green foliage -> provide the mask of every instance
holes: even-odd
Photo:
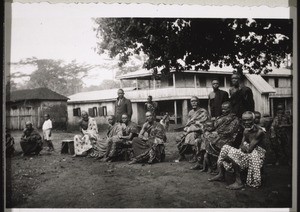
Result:
[[[144,68],[152,69],[156,72],[158,68],[162,68],[162,73],[167,74],[172,69],[182,71],[191,69],[200,70],[208,70],[211,65],[219,66],[219,67],[231,65],[237,71],[247,70],[251,73],[266,73],[271,71],[270,66],[279,66],[282,61],[288,55],[292,55],[292,20],[260,19],[251,20],[245,19],[199,19],[157,18],[95,18],[95,22],[97,26],[96,31],[99,39],[98,46],[98,54],[108,52],[111,58],[118,57],[120,61],[120,66],[124,65],[132,55],[144,53],[149,57],[144,64]]]

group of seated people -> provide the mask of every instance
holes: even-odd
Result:
[[[80,127],[81,135],[75,135],[74,139],[75,155],[73,156],[83,156],[92,157],[96,159],[102,159],[103,161],[110,162],[124,159],[124,157],[129,158],[133,158],[130,164],[141,162],[147,162],[150,164],[163,161],[165,157],[164,144],[166,140],[165,129],[163,125],[155,121],[155,118],[151,112],[146,112],[146,121],[139,133],[137,124],[129,120],[128,114],[123,114],[121,122],[116,122],[116,118],[112,115],[108,116],[109,127],[105,138],[100,138],[98,131],[97,124],[94,118],[88,116],[88,112],[84,111],[82,113],[82,119],[80,122]]]
[[[251,187],[259,187],[261,184],[261,169],[264,162],[266,150],[266,128],[260,125],[261,113],[247,111],[243,113],[241,118],[237,117],[231,110],[231,103],[227,101],[222,104],[222,114],[214,119],[211,119],[206,109],[200,107],[198,98],[193,96],[190,100],[192,109],[188,114],[188,119],[183,131],[182,135],[176,138],[177,147],[180,155],[178,161],[185,160],[187,155],[192,155],[191,162],[196,162],[195,166],[191,167],[192,170],[201,169],[202,172],[209,171],[215,176],[209,179],[209,181],[223,181],[226,171],[234,173],[235,178],[235,182],[227,187],[229,189],[239,189],[244,186],[241,179],[241,170],[247,170],[247,175],[246,184]],[[81,135],[74,135],[74,146],[75,154],[72,156],[85,156],[108,162],[131,159],[130,164],[163,162],[165,158],[165,147],[164,143],[167,141],[166,130],[164,126],[156,121],[152,112],[146,112],[146,121],[139,132],[137,124],[131,121],[127,114],[123,114],[120,122],[116,122],[115,115],[108,116],[108,120],[109,126],[105,138],[101,138],[98,131],[96,120],[88,115],[87,111],[82,111],[82,118],[79,123]],[[38,154],[42,149],[42,138],[37,131],[33,128],[31,123],[26,123],[26,127],[21,139],[21,145],[23,152],[27,154],[34,153]],[[287,137],[282,126],[291,126],[291,121],[282,112],[280,106],[270,128],[270,139],[275,139],[280,140],[280,146]]]

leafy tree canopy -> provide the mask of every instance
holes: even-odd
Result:
[[[182,71],[191,69],[200,70],[208,70],[211,65],[220,66],[231,66],[240,73],[244,70],[257,74],[271,72],[271,67],[278,66],[288,55],[292,55],[292,20],[258,19],[224,19],[162,18],[95,18],[97,36],[99,40],[97,47],[99,55],[107,51],[111,57],[119,57],[120,62],[120,66],[124,65],[132,55],[146,54],[148,57],[144,64],[144,68],[152,69],[156,72],[158,68],[161,69],[163,74],[167,74],[172,69]]]
[[[43,59],[38,59],[34,57],[32,58],[28,58],[12,64],[17,65],[32,65],[36,68],[31,74],[26,75],[31,78],[29,80],[26,84],[25,88],[31,88],[46,87],[61,94],[68,96],[77,92],[80,91],[83,85],[82,78],[85,77],[89,70],[93,68],[93,66],[84,64],[78,64],[75,60],[67,64],[61,60]],[[22,77],[27,76],[23,74],[17,74],[18,77]],[[12,75],[11,78],[17,77]]]

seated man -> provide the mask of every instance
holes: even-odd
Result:
[[[261,184],[261,169],[263,165],[265,155],[264,132],[261,128],[254,124],[255,115],[251,111],[246,111],[242,116],[242,121],[245,128],[243,133],[243,137],[242,142],[239,149],[237,149],[228,145],[224,145],[220,153],[217,163],[220,171],[218,175],[208,180],[211,181],[219,181],[224,180],[225,170],[229,170],[233,168],[235,175],[235,182],[225,188],[232,189],[240,189],[244,186],[241,180],[240,173],[241,169],[242,170],[248,169],[246,182],[248,186],[255,187],[259,187]]]
[[[28,121],[27,123],[26,121],[26,126],[21,137],[21,139],[20,144],[23,152],[23,156],[26,155],[28,155],[34,153],[35,155],[39,155],[40,151],[42,150],[43,146],[42,138],[38,132],[38,131],[33,128],[32,123]]]
[[[181,161],[185,159],[185,155],[188,154],[193,154],[193,159],[196,163],[196,151],[197,153],[196,144],[198,139],[203,131],[204,122],[208,119],[208,112],[204,109],[200,107],[199,103],[199,99],[195,96],[193,97],[192,97],[190,101],[191,103],[192,109],[188,114],[188,120],[186,126],[185,124],[184,132],[180,138],[179,136],[176,140],[180,156],[179,161]]]
[[[95,158],[95,160],[98,160],[103,158],[107,159],[108,151],[110,148],[110,146],[109,146],[113,138],[114,139],[118,139],[122,132],[120,125],[115,122],[116,119],[114,115],[110,115],[107,119],[109,124],[108,128],[108,132],[106,133],[106,137],[102,139],[101,138],[98,140],[93,142],[92,145],[92,149],[89,150],[89,156]]]
[[[216,160],[219,155],[221,149],[225,144],[233,146],[232,145],[236,138],[238,132],[240,128],[240,122],[237,116],[233,113],[231,113],[231,106],[230,102],[224,102],[221,107],[222,109],[222,115],[216,118],[214,125],[215,130],[217,133],[217,138],[211,139],[211,140],[207,146],[206,144],[206,151],[210,158],[215,158]],[[197,160],[198,158],[197,164],[193,167],[190,168],[194,170],[201,168],[201,157],[199,158],[198,156]],[[198,140],[197,141],[197,146],[201,146],[203,141],[200,139]]]
[[[146,112],[146,122],[143,126],[141,131],[137,137],[133,139],[132,144],[135,158],[128,164],[132,164],[147,161],[149,165],[155,162],[161,162],[164,160],[165,156],[165,148],[164,143],[166,140],[165,130],[163,126],[159,123],[155,121],[153,116],[151,112],[147,111],[149,112]]]
[[[261,113],[258,111],[254,111],[255,118],[254,121],[254,125],[255,123],[258,127],[259,125],[266,133],[266,129],[263,125],[263,123],[261,123]]]
[[[132,139],[138,135],[138,133],[137,124],[129,120],[129,118],[127,114],[123,114],[121,118],[123,122],[119,123],[122,130],[122,134],[118,134],[118,139],[111,139],[109,145],[110,150],[109,151],[107,159],[109,161],[114,161],[118,159],[123,154],[125,149],[132,146]]]

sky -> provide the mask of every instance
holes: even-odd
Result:
[[[92,19],[95,14],[90,14],[81,10],[77,7],[69,5],[53,5],[45,4],[42,6],[38,4],[25,4],[13,3],[12,8],[11,46],[11,62],[17,62],[23,59],[31,57],[36,57],[39,59],[59,59],[68,62],[75,60],[80,63],[85,63],[95,65],[101,65],[116,66],[117,60],[110,59],[107,55],[98,55],[95,50],[97,41],[96,32],[92,30],[94,26]],[[115,70],[111,70],[96,68],[89,72],[89,76],[83,80],[86,86],[97,85],[104,79],[114,79]],[[13,66],[10,72],[21,71],[28,73],[33,71],[32,67],[17,67]],[[28,78],[18,80],[21,81]]]
[[[98,4],[56,4],[40,3],[30,4],[12,3],[11,50],[11,62],[17,62],[23,59],[34,57],[41,59],[58,59],[68,62],[75,60],[80,63],[83,63],[100,66],[91,71],[84,80],[85,86],[95,85],[99,85],[102,80],[107,79],[113,79],[117,68],[109,69],[109,67],[116,67],[117,59],[111,59],[106,55],[98,55],[95,50],[97,41],[96,33],[93,29],[95,26],[91,18],[100,17],[138,17],[151,17],[155,16],[164,17],[199,17],[199,13],[203,17],[254,17],[280,17],[287,18],[289,13],[287,8],[272,8],[268,14],[269,8],[256,8],[256,10],[244,8],[234,9],[231,7],[213,7],[181,6],[172,6],[162,5],[159,7],[147,4],[143,5],[128,5],[124,6],[115,4],[108,5]],[[30,67],[21,67],[11,66],[11,73],[19,71],[29,73],[34,70]]]

